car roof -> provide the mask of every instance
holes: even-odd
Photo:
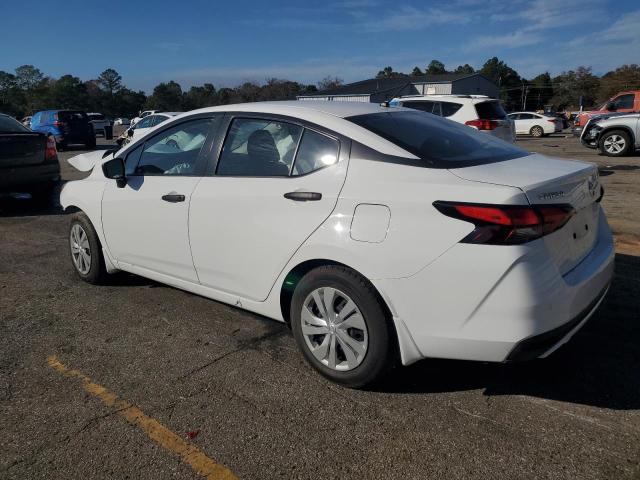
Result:
[[[198,110],[199,112],[232,111],[243,111],[259,113],[269,113],[296,116],[302,112],[311,113],[316,113],[324,115],[330,115],[335,117],[344,118],[351,116],[366,114],[388,112],[388,108],[375,103],[363,102],[351,102],[316,100],[295,100],[291,101],[276,101],[233,104],[206,108]]]
[[[397,145],[379,136],[352,122],[344,119],[347,117],[367,114],[404,111],[416,114],[414,110],[396,106],[392,109],[374,103],[329,101],[318,100],[282,101],[231,104],[204,108],[183,113],[174,117],[169,123],[163,123],[163,128],[180,121],[185,118],[204,113],[210,113],[245,112],[249,115],[254,114],[278,115],[287,116],[317,124],[358,141],[382,153],[409,158],[418,158]]]

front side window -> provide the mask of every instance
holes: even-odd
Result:
[[[252,176],[288,176],[290,172],[297,146],[301,136],[303,128],[297,125],[279,121],[262,119],[235,118],[229,128],[219,160],[217,170],[217,175]]]
[[[133,129],[146,128],[150,128],[153,124],[153,122],[155,118],[154,116],[147,116],[132,127]]]
[[[369,114],[347,117],[346,119],[395,144],[424,161],[424,166],[434,168],[457,168],[494,162],[527,156],[529,153],[492,136],[477,131],[459,123],[443,120],[421,112],[395,111]]]
[[[321,168],[335,164],[338,160],[339,150],[339,145],[337,140],[311,130],[305,129],[303,136],[300,142],[293,169],[293,175],[303,175],[312,172]]]
[[[633,109],[634,101],[634,94],[626,94],[618,97],[612,102],[615,105],[616,109]]]
[[[205,142],[208,133],[211,127],[211,119],[205,118],[181,123],[158,134],[146,141],[137,166],[134,171],[134,175],[194,175],[200,151]]]

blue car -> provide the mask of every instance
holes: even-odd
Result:
[[[88,117],[85,112],[74,110],[48,110],[35,113],[32,118],[30,126],[31,130],[53,136],[58,150],[62,150],[71,144],[82,144],[91,149],[95,148],[96,144],[95,133]]]

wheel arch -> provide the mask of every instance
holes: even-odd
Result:
[[[613,126],[606,127],[600,132],[600,136],[598,138],[598,143],[603,136],[612,131],[620,130],[623,131],[629,135],[632,146],[636,144],[636,139],[633,130],[629,127],[625,125],[611,125]]]
[[[297,284],[305,274],[314,269],[321,266],[332,265],[341,266],[352,270],[365,279],[372,287],[385,311],[386,316],[391,327],[390,331],[392,336],[392,341],[399,355],[400,359],[404,365],[410,364],[422,358],[409,331],[403,321],[394,315],[392,307],[387,299],[375,284],[355,268],[342,262],[324,258],[319,258],[315,259],[310,259],[300,262],[292,268],[289,271],[284,277],[280,289],[280,307],[282,317],[287,325],[290,325],[290,308],[294,290]]]

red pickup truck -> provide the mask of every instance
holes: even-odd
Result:
[[[576,116],[574,123],[573,134],[577,136],[581,135],[582,130],[590,118],[595,115],[617,112],[623,113],[630,112],[640,112],[640,90],[632,90],[620,92],[606,102],[598,110],[585,111]]]

